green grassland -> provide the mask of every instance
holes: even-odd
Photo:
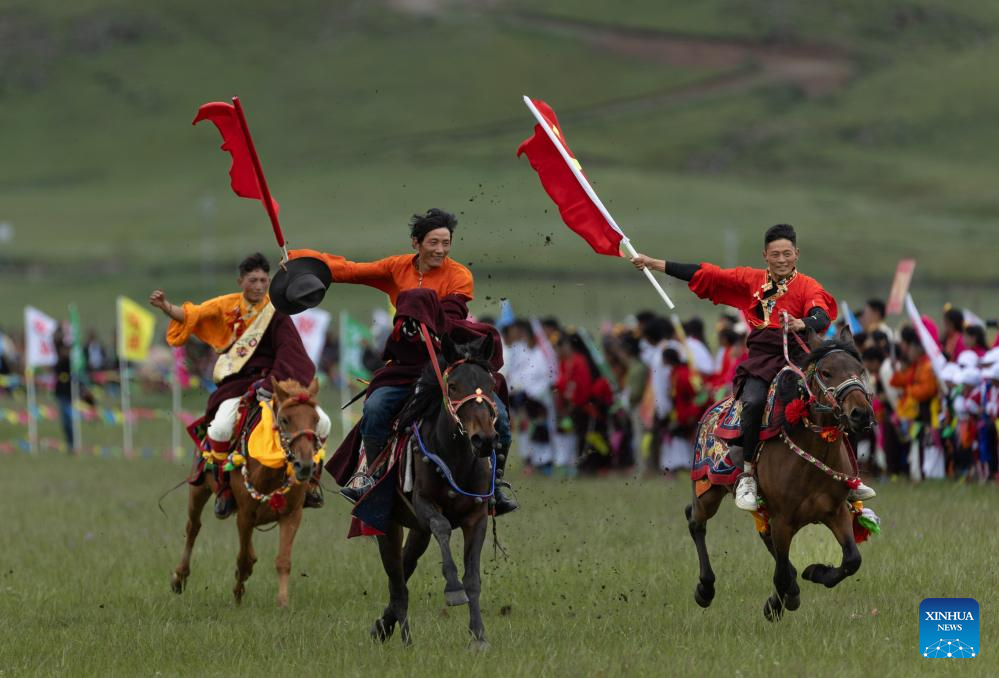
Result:
[[[697,561],[681,512],[690,492],[687,481],[609,479],[568,481],[514,476],[524,509],[499,521],[499,536],[510,557],[494,560],[490,541],[484,554],[483,609],[491,650],[484,655],[467,652],[466,608],[444,608],[438,557],[431,548],[411,582],[411,616],[415,645],[406,651],[396,637],[382,648],[371,644],[366,633],[386,601],[386,587],[374,542],[345,539],[348,507],[338,499],[306,515],[294,552],[290,610],[274,607],[276,532],[255,534],[259,560],[242,607],[235,607],[230,591],[236,545],[235,525],[206,516],[187,591],[177,597],[167,583],[182,546],[185,502],[183,489],[165,498],[163,516],[155,499],[183,476],[185,466],[156,459],[67,458],[54,454],[0,456],[5,544],[0,562],[0,653],[3,675],[129,676],[134,675],[435,675],[499,671],[513,676],[794,675],[995,675],[993,649],[999,637],[992,620],[999,607],[986,556],[999,548],[991,517],[995,488],[941,483],[880,485],[876,507],[885,522],[882,535],[861,546],[864,561],[859,573],[832,590],[802,582],[802,607],[774,626],[760,614],[771,585],[772,561],[756,538],[751,519],[727,504],[709,527],[708,541],[719,582],[713,607],[702,611],[692,600]],[[955,665],[921,658],[918,653],[918,604],[924,597],[975,597],[981,605],[981,657]],[[813,561],[838,562],[839,550],[828,531],[812,526],[796,537],[791,556],[799,568]]]
[[[0,41],[0,123],[4,160],[0,165],[0,219],[16,227],[14,241],[0,246],[0,316],[14,326],[26,301],[59,316],[70,300],[79,303],[86,323],[109,324],[118,292],[140,298],[162,284],[175,298],[208,296],[228,287],[234,261],[250,248],[275,253],[263,210],[230,194],[216,130],[188,125],[199,103],[241,95],[292,246],[314,246],[364,260],[406,250],[405,221],[410,213],[438,204],[461,213],[454,257],[474,264],[480,313],[493,312],[499,297],[509,297],[522,312],[556,312],[570,320],[594,323],[658,303],[646,284],[625,262],[596,256],[561,223],[516,145],[531,132],[531,119],[519,100],[524,92],[551,102],[597,190],[640,250],[672,258],[754,263],[761,229],[780,220],[798,225],[804,249],[802,268],[854,303],[872,294],[885,295],[898,257],[919,257],[914,292],[927,311],[952,298],[990,316],[999,313],[994,268],[988,264],[999,203],[994,183],[999,103],[988,66],[999,56],[999,14],[992,3],[922,1],[806,3],[729,0],[676,3],[422,3],[429,11],[404,11],[405,2],[197,3],[185,0],[155,6],[96,0],[80,2],[9,2],[0,13],[7,37]],[[735,65],[671,63],[626,50],[637,26],[657,40],[679,37],[751,47],[754,53]],[[773,48],[817,54],[848,69],[842,84],[811,94],[801,79],[766,78],[759,51]],[[358,312],[383,302],[372,292],[336,289],[325,305]],[[681,312],[706,311],[680,289]],[[749,84],[715,91],[714,83],[740,81]],[[594,26],[612,39],[593,39]]]

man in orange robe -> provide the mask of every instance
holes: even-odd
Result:
[[[279,380],[292,378],[304,385],[310,384],[315,374],[315,366],[306,351],[296,328],[288,315],[275,310],[268,297],[269,263],[258,252],[240,262],[238,283],[242,291],[210,299],[200,304],[186,302],[181,306],[170,303],[162,290],[156,290],[149,296],[149,303],[163,312],[170,319],[166,341],[172,346],[182,346],[192,335],[208,344],[220,354],[213,371],[217,388],[210,396],[206,407],[207,437],[212,451],[221,457],[230,451],[241,398],[257,381],[272,376]],[[231,514],[234,503],[226,487],[222,487],[216,502],[216,515],[222,519]],[[318,406],[319,419],[316,433],[322,439],[328,438],[330,428],[330,418]],[[310,486],[307,506],[318,506],[323,503],[318,487]]]
[[[459,302],[450,308],[462,307],[473,299],[474,283],[471,271],[449,257],[453,232],[458,222],[453,214],[435,208],[422,215],[414,215],[410,222],[411,244],[416,253],[392,256],[373,262],[352,262],[341,256],[305,249],[291,250],[288,257],[293,260],[303,257],[319,259],[328,265],[334,283],[347,283],[367,285],[385,292],[394,306],[401,292],[422,288],[435,291],[439,299],[451,298]],[[392,423],[409,397],[411,384],[384,384],[368,392],[364,404],[360,428],[365,455],[369,463],[375,460],[388,442]],[[502,401],[494,397],[498,409],[496,426],[500,448],[497,454],[497,477],[501,479],[512,438],[507,411]],[[510,484],[503,481],[497,483],[495,497],[496,515],[502,515],[518,508],[517,502],[504,491]],[[359,486],[341,487],[341,494],[354,504],[373,484],[372,478],[364,475]]]
[[[797,271],[796,265],[800,253],[797,247],[795,230],[789,224],[779,224],[768,229],[765,235],[763,256],[767,269],[744,267],[724,269],[710,263],[684,264],[655,259],[640,254],[631,259],[636,268],[657,270],[687,282],[690,289],[700,298],[731,306],[740,311],[751,330],[747,339],[748,357],[737,368],[733,391],[742,403],[744,471],[736,486],[736,505],[743,510],[757,510],[757,488],[753,472],[763,414],[770,384],[785,364],[781,320],[785,311],[790,317],[789,330],[800,332],[810,329],[821,335],[837,315],[837,302],[816,280]],[[805,358],[805,352],[793,341],[789,341],[789,357],[798,364]],[[864,485],[851,492],[851,500],[875,497],[874,490]]]

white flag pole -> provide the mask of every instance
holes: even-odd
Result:
[[[129,383],[127,368],[127,361],[124,356],[125,351],[124,328],[120,325],[123,314],[121,304],[122,299],[120,296],[117,301],[118,331],[118,355],[120,382],[121,404],[123,419],[123,456],[127,457],[131,454],[132,446],[132,427],[130,402]]]
[[[348,384],[349,375],[345,372],[345,362],[343,359],[346,354],[346,340],[347,336],[346,325],[348,315],[345,310],[341,310],[339,319],[340,323],[339,331],[340,375],[340,402],[344,404],[350,401],[351,396]],[[341,424],[342,428],[341,437],[345,437],[351,429],[351,418],[349,410],[354,406],[345,408],[341,407]]]
[[[25,372],[27,395],[28,421],[28,429],[29,449],[32,454],[37,454],[39,450],[38,441],[37,416],[38,412],[34,368],[28,365]]]
[[[82,431],[80,411],[80,386],[79,379],[75,370],[71,369],[71,415],[73,438],[73,452],[79,455],[82,451]]]
[[[172,460],[176,461],[180,461],[182,457],[180,422],[181,404],[181,388],[176,359],[175,357],[172,373],[171,386],[172,412],[172,437],[171,441],[172,449]]]
[[[617,224],[577,165],[577,161],[571,157],[566,149],[529,97],[524,95],[523,100],[553,144],[559,151],[568,166],[587,195],[614,230],[622,236],[621,244],[631,257],[636,257],[638,253],[631,244],[630,241]],[[674,309],[675,305],[648,268],[643,268],[644,273],[669,309]]]

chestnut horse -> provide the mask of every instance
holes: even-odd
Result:
[[[320,384],[315,379],[307,389],[292,378],[279,382],[272,378],[274,417],[287,464],[280,468],[266,467],[247,453],[241,470],[231,472],[230,485],[237,507],[237,524],[239,536],[239,552],[237,558],[236,581],[233,591],[237,605],[242,601],[246,583],[257,560],[252,543],[252,532],[255,527],[277,521],[279,528],[279,549],[275,564],[278,574],[277,605],[282,608],[288,606],[288,583],[291,566],[292,545],[301,521],[307,480],[314,474],[314,459],[320,445],[315,430],[318,423],[316,396]],[[205,473],[207,482],[190,486],[185,546],[180,561],[171,578],[172,590],[179,594],[184,590],[189,573],[192,550],[201,527],[202,509],[218,488],[213,472],[209,471]]]
[[[764,498],[770,527],[760,535],[776,563],[773,578],[775,591],[764,604],[764,616],[771,621],[779,620],[785,610],[796,610],[800,604],[800,591],[796,580],[797,572],[789,559],[790,544],[795,534],[807,524],[821,523],[831,530],[843,550],[840,567],[812,563],[802,573],[803,578],[830,588],[857,572],[861,563],[861,556],[854,538],[853,519],[847,499],[850,477],[855,472],[845,440],[845,430],[857,432],[871,428],[873,416],[869,393],[863,379],[864,369],[849,329],[845,328],[836,339],[823,342],[811,330],[808,335],[809,354],[804,364],[803,381],[797,381],[795,396],[802,395],[802,403],[807,403],[807,414],[796,424],[784,422],[782,434],[762,443],[756,468],[760,496]],[[700,564],[700,574],[694,597],[699,606],[708,607],[713,600],[715,576],[710,565],[705,539],[707,521],[713,517],[731,486],[713,485],[684,509],[689,531],[695,544]]]
[[[450,606],[468,604],[472,647],[480,649],[487,647],[479,600],[481,586],[480,558],[488,520],[488,502],[495,485],[496,406],[492,398],[495,386],[489,363],[494,347],[491,334],[467,345],[455,346],[445,334],[441,342],[445,363],[425,372],[399,420],[402,426],[411,421],[417,451],[414,456],[412,494],[409,500],[399,491],[386,535],[377,537],[380,554],[389,582],[390,601],[371,629],[372,638],[385,642],[399,623],[404,644],[410,644],[407,583],[433,536],[439,544],[443,567],[445,603]],[[464,540],[464,576],[459,580],[449,541],[453,530],[461,527]],[[408,536],[403,544],[403,527],[409,527]]]

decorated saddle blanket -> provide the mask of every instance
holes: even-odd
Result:
[[[347,537],[382,535],[387,532],[392,513],[401,493],[407,495],[412,492],[413,472],[413,451],[411,445],[411,435],[407,430],[393,437],[382,454],[372,464],[373,468],[384,466],[385,470],[377,481],[361,498],[355,505],[352,511],[352,518]],[[360,454],[356,473],[368,473],[365,455]]]
[[[695,487],[699,496],[712,485],[733,485],[743,469],[732,463],[729,453],[730,445],[737,444],[742,434],[741,421],[742,403],[733,396],[729,396],[708,409],[700,420],[694,446],[694,456],[691,474],[692,480],[699,481]],[[779,405],[776,396],[776,387],[772,383],[768,395],[761,429],[760,442],[765,441],[778,435],[780,431]]]

